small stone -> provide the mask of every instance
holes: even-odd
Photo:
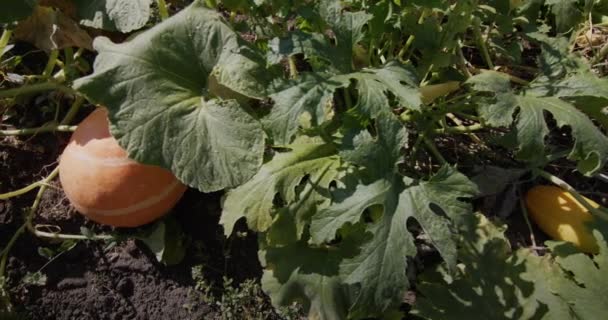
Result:
[[[134,286],[132,281],[128,278],[124,278],[119,281],[117,285],[117,289],[123,296],[128,297],[132,295],[133,293]]]

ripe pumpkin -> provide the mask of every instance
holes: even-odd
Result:
[[[591,213],[568,192],[558,187],[552,186],[534,186],[526,195],[526,205],[533,221],[538,225],[541,230],[554,239],[570,242],[576,246],[583,252],[596,254],[598,251],[598,247],[595,239],[586,224],[594,219]],[[589,199],[585,198],[592,207],[597,208],[600,205]]]
[[[160,167],[142,164],[128,158],[126,152],[110,134],[106,108],[98,108],[81,123],[73,134],[59,161],[59,177],[66,196],[77,210],[92,220],[100,223],[118,227],[134,227],[148,223],[162,216],[175,205],[187,188],[169,171]]]

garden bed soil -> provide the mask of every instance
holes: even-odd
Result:
[[[42,247],[56,250],[58,244],[51,241],[38,239],[28,232],[24,233],[12,248],[7,267],[8,287],[12,302],[17,312],[29,319],[148,319],[222,319],[222,312],[216,303],[205,302],[202,293],[196,290],[196,281],[191,275],[193,266],[202,266],[206,282],[221,291],[224,277],[231,278],[235,286],[248,279],[259,279],[261,271],[257,258],[257,243],[254,235],[224,239],[219,220],[221,194],[205,194],[189,189],[172,214],[182,227],[190,244],[183,262],[175,266],[165,266],[157,262],[153,253],[140,241],[127,240],[111,246],[104,242],[80,241],[70,250],[64,252],[49,260],[39,253]],[[0,193],[18,189],[43,178],[51,172],[70,135],[58,133],[24,138],[7,137],[0,139]],[[45,192],[34,223],[60,226],[61,232],[78,234],[82,225],[96,232],[108,232],[110,228],[102,228],[85,219],[71,208],[57,181]],[[23,222],[23,214],[32,205],[36,190],[25,195],[0,202],[0,243],[4,246]],[[42,282],[25,281],[27,275],[39,271],[47,280]],[[271,318],[278,318],[265,297],[263,304]],[[211,294],[220,294],[216,289]]]

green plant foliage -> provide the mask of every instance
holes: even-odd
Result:
[[[0,23],[9,23],[21,20],[26,18],[32,14],[35,7],[37,6],[38,0],[5,0],[2,4],[2,10],[0,10]]]
[[[406,66],[394,62],[377,69],[368,69],[348,74],[340,74],[331,76],[326,74],[304,74],[285,89],[270,95],[275,104],[272,112],[262,120],[264,124],[272,134],[276,143],[283,144],[289,143],[291,139],[301,125],[301,118],[303,114],[308,114],[311,123],[307,126],[320,126],[330,119],[333,113],[331,101],[337,88],[342,88],[348,86],[351,80],[357,81],[357,88],[359,92],[359,103],[356,107],[358,112],[375,119],[379,112],[385,112],[390,110],[389,101],[385,93],[389,92],[396,96],[405,106],[415,110],[419,110],[421,103],[420,95],[417,89],[417,83],[415,72]]]
[[[131,41],[116,45],[105,38],[97,38],[94,44],[99,53],[95,63],[93,74],[77,81],[76,87],[91,99],[109,108],[112,133],[133,159],[146,163],[158,165],[171,169],[184,183],[208,192],[239,185],[251,177],[261,165],[264,145],[264,136],[260,123],[238,104],[236,100],[215,98],[208,91],[208,79],[212,74],[220,84],[246,96],[258,96],[265,91],[263,69],[256,56],[252,56],[238,37],[223,21],[218,14],[207,9],[198,1],[165,22],[141,34]]]
[[[147,230],[138,235],[135,235],[134,238],[142,241],[154,254],[158,262],[168,265],[174,265],[181,262],[185,255],[186,244],[180,225],[172,218],[170,217],[153,225],[150,230]]]
[[[81,24],[89,27],[111,31],[118,31],[126,33],[139,29],[146,25],[150,17],[152,0],[73,0]]]
[[[510,126],[513,121],[513,115],[518,111],[513,133],[517,142],[518,155],[521,159],[535,163],[542,163],[544,159],[545,142],[544,138],[550,133],[544,117],[544,111],[549,112],[557,122],[558,127],[569,126],[575,143],[568,157],[573,160],[578,161],[578,170],[587,175],[592,175],[601,170],[608,159],[608,139],[593,123],[587,116],[573,105],[557,97],[589,96],[585,91],[575,89],[594,82],[605,91],[608,87],[608,82],[602,81],[589,74],[585,75],[590,80],[583,80],[580,84],[572,83],[572,78],[568,78],[570,87],[562,93],[557,92],[550,95],[537,95],[538,90],[516,92],[511,89],[508,78],[494,72],[485,72],[468,80],[475,90],[486,92],[494,92],[496,97],[494,102],[489,101],[479,107],[479,114],[492,126]],[[598,91],[595,95],[603,96],[602,91]]]
[[[605,1],[507,0],[366,1],[197,0],[181,9],[182,2],[169,2],[170,17],[150,24],[151,0],[125,1],[76,1],[76,14],[85,26],[128,33],[145,27],[118,44],[101,35],[94,40],[95,71],[72,82],[64,73],[88,70],[80,49],[75,54],[70,46],[89,47],[79,42],[67,42],[67,48],[53,41],[61,34],[25,33],[53,53],[42,75],[18,75],[26,85],[0,92],[0,97],[9,98],[55,88],[108,108],[112,134],[133,160],[169,169],[183,182],[204,192],[224,191],[220,221],[228,238],[244,222],[258,237],[260,262],[263,267],[262,287],[278,308],[299,301],[312,319],[398,318],[403,313],[405,290],[419,290],[416,315],[434,319],[482,318],[495,319],[596,319],[604,303],[600,274],[605,265],[605,252],[591,259],[556,245],[542,258],[527,250],[511,251],[501,229],[473,214],[472,197],[487,205],[488,197],[505,194],[504,204],[494,214],[507,217],[517,202],[520,180],[557,160],[587,176],[604,174],[608,155],[608,82],[605,78],[607,50],[605,44],[579,44],[586,31],[606,32]],[[186,242],[174,221],[165,220],[139,236],[166,265],[182,259]],[[442,266],[418,279],[415,273],[433,268],[424,258],[429,251]],[[7,28],[0,45],[2,54],[12,55],[11,33]],[[477,165],[492,166],[475,178],[482,191],[469,178]],[[2,60],[3,68],[19,65],[21,56]],[[226,302],[226,312],[238,313],[235,300]],[[586,308],[583,298],[594,302],[597,308]],[[202,292],[210,293],[209,284],[201,283]],[[44,25],[56,31],[53,18]],[[36,15],[31,18],[34,23],[46,22]],[[422,263],[411,264],[424,254]],[[82,232],[92,241],[91,231]]]
[[[606,265],[607,246],[602,235],[598,230],[593,231],[601,246],[600,254],[591,258],[577,251],[572,245],[561,242],[553,242],[549,244],[553,254],[541,257],[526,248],[511,252],[508,242],[503,233],[504,229],[494,225],[481,215],[477,215],[474,220],[469,221],[468,228],[463,234],[460,257],[462,261],[456,274],[449,274],[441,269],[426,274],[418,287],[422,296],[418,297],[413,313],[426,319],[460,319],[464,317],[478,319],[594,319],[603,317],[606,302],[604,292],[605,283],[598,272]]]
[[[345,170],[334,146],[319,139],[312,139],[305,137],[301,137],[288,146],[289,151],[276,153],[272,160],[263,165],[259,172],[248,182],[230,191],[224,201],[221,222],[227,235],[231,234],[236,220],[246,216],[249,227],[253,230],[262,232],[267,230],[273,223],[273,210],[275,198],[277,193],[285,203],[293,203],[298,199],[297,188],[305,177],[317,188],[327,189],[330,183],[339,177],[341,170]],[[323,197],[319,198],[318,191],[309,190],[306,200],[323,202]],[[303,229],[303,225],[298,223],[299,234]],[[299,217],[298,221],[303,218]]]
[[[591,257],[579,252],[570,244],[566,243],[550,242],[548,245],[551,249],[557,263],[565,273],[572,274],[572,278],[566,277],[561,278],[554,288],[554,290],[563,300],[567,302],[574,319],[588,319],[601,318],[605,314],[608,301],[608,297],[606,294],[607,282],[605,278],[602,274],[604,270],[608,268],[608,247],[606,240],[605,226],[601,226],[604,228],[596,228],[593,232],[594,237],[597,239],[599,247],[599,254]]]

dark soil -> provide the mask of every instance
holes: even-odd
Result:
[[[140,241],[129,240],[113,245],[104,242],[80,241],[71,249],[49,259],[39,254],[40,247],[56,250],[60,244],[37,238],[28,232],[23,234],[11,251],[7,271],[11,300],[17,311],[32,319],[222,319],[222,308],[195,289],[196,283],[191,274],[193,266],[202,265],[205,280],[212,288],[211,295],[221,295],[224,277],[232,279],[235,287],[247,279],[260,279],[261,271],[257,257],[257,243],[254,235],[241,232],[241,236],[226,240],[218,223],[221,194],[205,194],[189,189],[171,214],[182,227],[189,244],[185,259],[177,266],[165,266],[157,262],[151,251]],[[25,139],[10,137],[0,139],[0,193],[15,190],[45,177],[56,164],[56,160],[68,140],[69,134],[45,134]],[[54,182],[44,195],[34,222],[59,227],[63,233],[79,234],[80,227],[84,226],[98,233],[113,231],[109,228],[99,226],[85,219],[71,208],[58,183]],[[36,190],[25,195],[0,202],[0,248],[4,246],[23,222],[23,214],[32,204]],[[262,297],[262,304],[255,307],[265,309],[265,319],[279,319],[266,298]],[[26,281],[26,275],[37,272],[47,277],[46,281],[38,284]],[[133,231],[119,230],[125,234]]]

